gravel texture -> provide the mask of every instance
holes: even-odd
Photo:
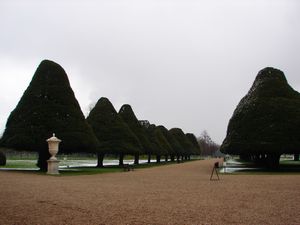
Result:
[[[209,181],[213,163],[217,160],[206,160],[204,161],[196,161],[138,170],[127,172],[78,176],[50,176],[27,173],[0,171],[0,225],[46,225],[50,224],[57,225],[65,224],[86,225],[219,225],[300,225],[300,175],[220,175],[221,181]]]

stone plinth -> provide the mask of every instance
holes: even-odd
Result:
[[[59,173],[58,166],[60,161],[55,159],[49,159],[51,160],[47,160],[48,164],[48,167],[47,174],[54,175],[58,175]]]

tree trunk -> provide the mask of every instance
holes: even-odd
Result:
[[[175,161],[175,157],[176,156],[172,155],[169,157],[171,158],[171,162],[174,162]]]
[[[262,166],[268,165],[267,159],[267,155],[264,153],[260,154],[256,154],[254,157],[254,161],[257,165]]]
[[[157,163],[160,163],[161,156],[159,155],[156,156]]]
[[[299,156],[300,154],[298,153],[296,154],[294,154],[294,161],[299,161]]]
[[[168,155],[165,155],[165,162],[168,162]]]
[[[124,158],[124,154],[122,153],[120,153],[119,158],[119,166],[123,166],[125,164],[123,162]]]
[[[244,161],[251,161],[251,155],[244,154],[240,154],[242,155],[239,155],[239,158]]]
[[[5,166],[6,164],[6,155],[2,152],[0,150],[0,166]]]
[[[48,166],[47,159],[48,161],[51,156],[48,150],[40,150],[38,157],[38,160],[37,165],[40,169],[40,171],[46,172],[48,168]]]
[[[103,167],[103,162],[105,154],[103,153],[98,153],[97,156],[97,166],[95,167],[101,168],[99,167]]]
[[[134,164],[137,165],[139,164],[139,154],[137,154],[139,153],[135,154],[134,159]]]
[[[266,160],[266,164],[268,168],[273,169],[278,169],[279,167],[279,165],[280,155],[276,154],[267,154]]]
[[[148,163],[151,163],[151,154],[148,154]]]
[[[176,158],[177,158],[177,163],[181,162],[180,161],[180,156],[178,154]]]

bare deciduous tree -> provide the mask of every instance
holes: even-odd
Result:
[[[210,156],[214,155],[216,151],[220,148],[220,145],[219,145],[213,141],[206,130],[204,130],[201,134],[201,136],[197,139],[200,146],[202,150],[201,155],[206,156]]]

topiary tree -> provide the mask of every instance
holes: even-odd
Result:
[[[134,162],[135,164],[139,164],[139,158],[140,154],[146,154],[150,153],[153,148],[153,147],[149,140],[145,130],[135,115],[133,111],[131,106],[127,104],[125,104],[120,108],[119,113],[119,115],[123,120],[129,127],[137,137],[138,138],[140,142],[142,147],[140,151],[135,154],[135,158]]]
[[[182,149],[178,157],[181,156],[182,158],[183,159],[189,157],[191,155],[192,155],[193,144],[190,142],[184,133],[180,128],[172,128],[170,131],[173,136],[175,137],[182,147]]]
[[[200,155],[201,153],[201,149],[196,137],[195,136],[193,133],[186,133],[186,135],[187,139],[191,142],[189,143],[192,143],[193,148],[191,149],[192,155]]]
[[[159,128],[155,127],[157,126],[153,124],[149,124],[146,128],[146,131],[149,139],[152,144],[153,148],[149,154],[148,157],[148,163],[150,158],[151,160],[151,155],[156,155],[156,159],[159,164],[162,155],[166,155],[168,153],[168,149],[171,148],[169,144],[166,139],[162,133]]]
[[[162,133],[168,142],[168,143],[170,146],[170,148],[166,148],[170,150],[168,150],[168,154],[170,157],[172,162],[173,160],[174,162],[175,157],[177,154],[182,148],[176,139],[176,138],[169,132],[170,131],[163,126],[161,125],[156,128],[159,128]],[[169,156],[166,156],[166,160],[167,162],[167,157]]]
[[[159,148],[159,146],[157,146],[155,137],[153,137],[151,130],[152,130],[151,127],[153,127],[148,120],[139,120],[139,122],[141,125],[143,130],[146,135],[146,137],[150,144],[148,148],[147,149],[146,153],[148,156],[148,163],[151,163],[151,156],[156,154],[158,152]]]
[[[118,114],[113,106],[110,101],[106,98],[102,97],[98,101],[94,108],[90,112],[87,118],[87,122],[91,125],[100,143],[99,147],[101,152],[98,155],[98,167],[103,167],[103,159],[105,154],[115,154],[119,155],[120,159],[119,163],[121,167],[123,164],[124,155],[129,154],[135,155],[140,152],[142,147],[137,137],[128,126],[122,119]]]
[[[259,72],[251,88],[247,94],[240,102],[234,112],[232,117],[229,122],[227,131],[227,135],[221,147],[221,151],[226,154],[233,154],[240,155],[244,158],[250,158],[253,160],[269,167],[275,168],[279,166],[279,161],[280,155],[284,153],[289,154],[299,154],[300,150],[300,94],[291,88],[286,79],[282,71],[268,67]]]
[[[5,154],[1,151],[0,152],[0,166],[5,166],[6,164],[6,158]]]
[[[95,152],[99,143],[91,128],[86,122],[77,100],[71,87],[66,73],[62,67],[53,61],[43,60],[38,67],[28,87],[16,107],[11,113],[7,121],[5,130],[1,140],[1,146],[21,150],[35,151],[39,152],[38,165],[42,171],[47,169],[47,161],[50,157],[46,141],[54,132],[62,141],[60,148],[60,153],[87,152]]]
[[[155,127],[155,131],[154,131],[158,141],[159,141],[160,149],[161,149],[159,153],[158,155],[157,153],[157,161],[160,162],[160,160],[161,156],[165,156],[166,162],[168,159],[168,155],[173,151],[171,146],[167,139],[164,135],[160,128],[159,127]]]

